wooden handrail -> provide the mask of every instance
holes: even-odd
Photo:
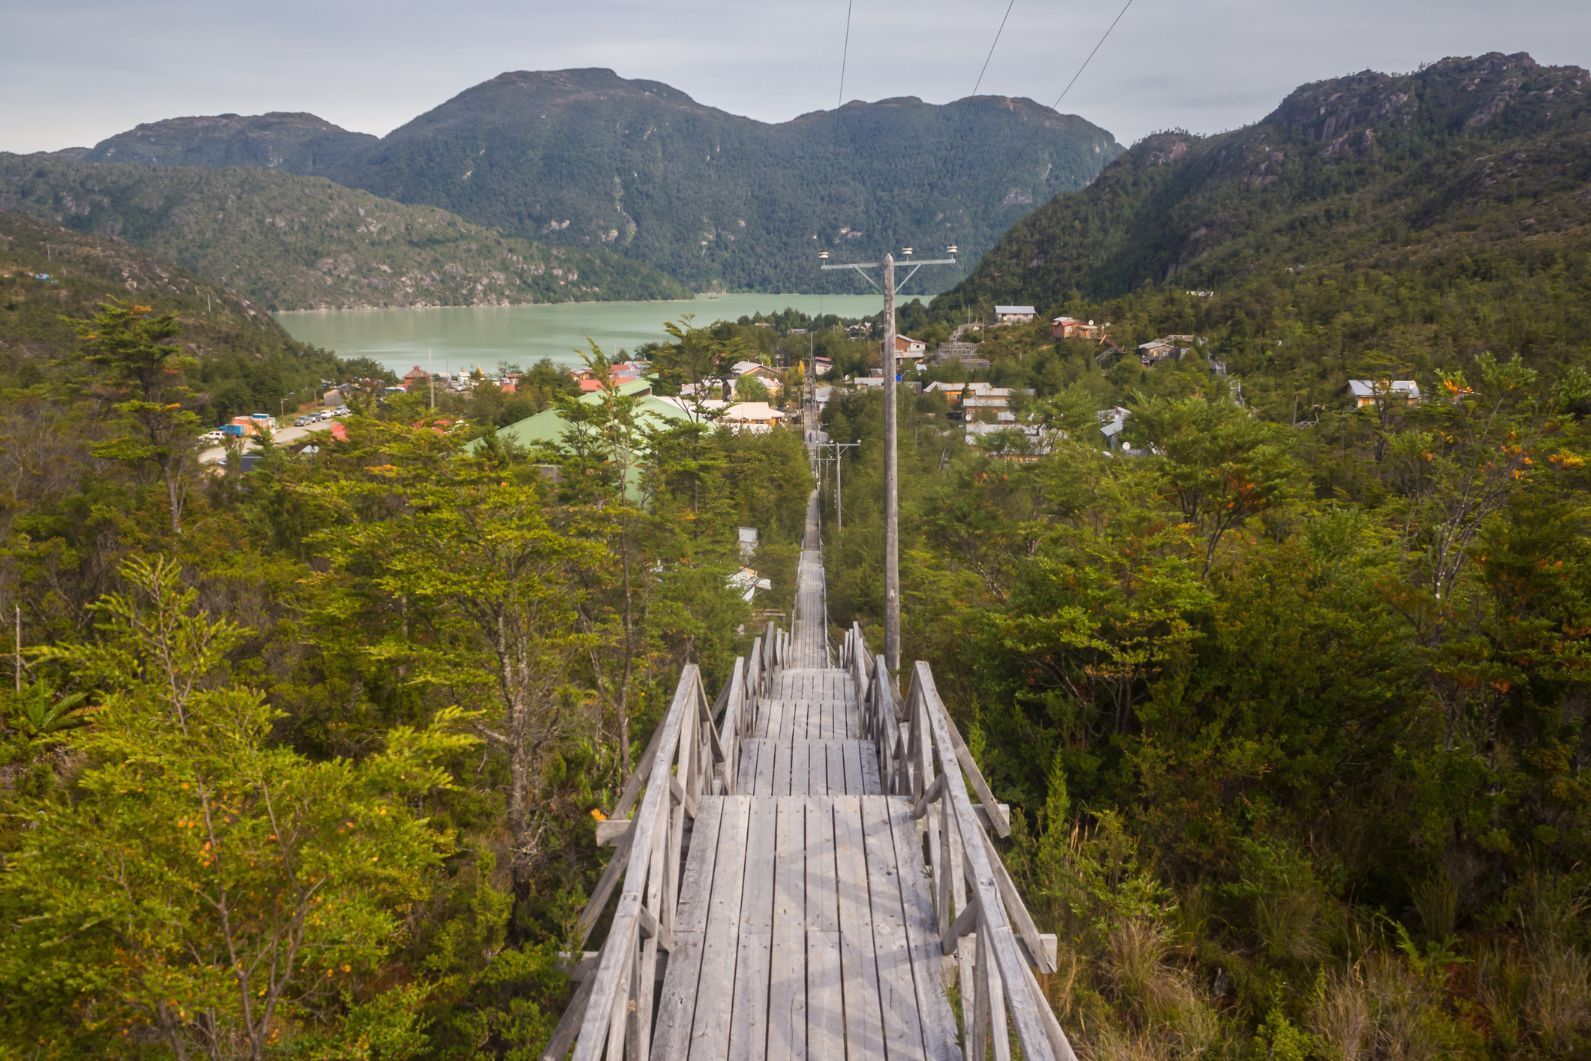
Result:
[[[651,1034],[653,991],[661,957],[672,945],[687,818],[694,820],[703,795],[733,793],[740,740],[750,733],[759,702],[771,692],[773,680],[788,657],[788,636],[771,622],[744,657],[736,659],[730,680],[717,701],[709,704],[697,665],[684,666],[669,708],[615,807],[615,818],[636,808],[629,821],[604,823],[615,849],[576,925],[582,948],[614,896],[618,896],[606,938],[597,954],[579,963],[587,972],[543,1052],[543,1061],[554,1061],[570,1054],[578,1061],[620,1056],[645,1057]]]
[[[1000,807],[940,698],[927,662],[916,662],[905,702],[899,701],[883,657],[869,655],[860,626],[854,623],[844,639],[841,664],[850,673],[868,734],[878,747],[884,792],[912,798],[914,816],[927,819],[929,866],[942,941],[946,954],[954,954],[963,999],[962,1042],[968,1058],[1009,1057],[1008,1016],[1026,1057],[1074,1061],[1075,1055],[1032,971],[1055,971],[1054,937],[1040,934],[997,853],[984,820],[1001,836],[1009,835],[1009,815]]]

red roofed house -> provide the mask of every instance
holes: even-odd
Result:
[[[431,375],[417,365],[402,377],[402,384],[405,390],[411,390],[418,385],[422,385],[428,381]]]
[[[1102,329],[1092,321],[1086,323],[1067,316],[1061,316],[1053,319],[1051,323],[1052,337],[1058,339],[1082,338],[1091,340],[1099,338]]]

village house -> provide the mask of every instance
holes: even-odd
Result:
[[[937,393],[945,395],[950,415],[969,421],[1001,422],[1003,413],[1009,413],[1012,398],[1018,393],[1030,393],[1016,388],[1000,388],[986,382],[936,382],[924,387],[924,393]],[[1005,421],[1014,423],[1016,418],[1012,414]]]
[[[1180,360],[1196,346],[1199,341],[1194,335],[1174,334],[1161,337],[1138,346],[1137,350],[1142,364],[1149,367],[1169,359]]]
[[[1355,402],[1356,408],[1364,408],[1378,405],[1383,398],[1401,399],[1407,406],[1420,402],[1421,395],[1417,382],[1410,380],[1379,380],[1355,379],[1348,382],[1349,393]]]
[[[943,365],[954,364],[969,371],[986,370],[990,367],[990,361],[977,355],[979,348],[977,344],[963,341],[950,341],[939,344],[933,355],[932,360],[935,364]]]
[[[402,385],[405,391],[413,391],[416,387],[425,385],[430,378],[430,374],[416,364],[411,370],[402,377]]]
[[[641,379],[650,367],[645,362],[619,362],[609,366],[608,384],[620,386],[633,383]],[[600,392],[604,386],[604,381],[589,369],[571,371],[571,375],[576,382],[582,395]]]
[[[748,361],[741,361],[734,364],[731,369],[731,376],[736,383],[747,377],[755,378],[763,385],[770,398],[776,399],[782,394],[783,383],[777,371],[760,363]]]
[[[1053,338],[1058,339],[1080,338],[1090,340],[1098,340],[1102,334],[1102,327],[1091,320],[1086,323],[1067,316],[1062,316],[1051,319],[1051,333]]]
[[[778,426],[784,414],[773,408],[766,401],[736,403],[725,409],[720,421],[731,430],[740,433],[760,434],[769,432]]]
[[[1028,305],[995,305],[994,312],[996,325],[1020,325],[1031,324],[1038,317],[1035,307]]]
[[[813,373],[815,377],[822,378],[827,377],[832,373],[833,367],[833,359],[827,356],[817,355],[812,358]]]
[[[926,343],[908,336],[897,335],[895,341],[897,359],[920,359],[926,356]]]

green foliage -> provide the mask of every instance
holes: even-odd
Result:
[[[256,1056],[361,1004],[399,937],[410,905],[425,897],[451,839],[426,821],[420,807],[450,780],[436,763],[470,743],[454,731],[458,713],[442,714],[427,729],[394,729],[381,750],[362,761],[312,762],[267,740],[276,713],[258,692],[235,682],[225,661],[247,631],[201,612],[172,562],[130,560],[122,571],[132,589],[100,602],[100,640],[46,651],[41,658],[65,668],[99,706],[92,723],[66,739],[83,764],[70,797],[23,806],[27,823],[0,879],[0,904],[9,928],[0,943],[0,980],[13,1004],[6,1009],[7,1037],[23,1033],[64,1052],[113,1052],[116,1043],[159,1044],[172,1051]],[[361,1039],[360,1020],[343,1029]]]
[[[547,246],[484,228],[433,207],[401,204],[313,177],[253,168],[191,169],[63,161],[0,154],[0,174],[10,191],[1,205],[79,232],[119,238],[273,310],[378,306],[463,305],[682,297],[686,288],[657,272],[601,249]]]

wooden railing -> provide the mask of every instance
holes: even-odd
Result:
[[[852,677],[867,733],[879,748],[881,781],[885,793],[911,797],[914,817],[927,820],[927,859],[944,954],[954,954],[961,999],[962,1042],[966,1058],[981,1061],[991,1053],[1002,1061],[1010,1057],[1010,1031],[1013,1025],[1024,1059],[1076,1058],[1034,974],[1056,971],[1056,937],[1038,932],[988,833],[1010,836],[1008,809],[997,802],[937,692],[929,665],[916,662],[904,704],[898,698],[883,657],[869,654],[859,625],[846,634],[842,662]]]
[[[673,949],[673,922],[689,824],[695,821],[702,796],[733,793],[739,742],[749,732],[759,699],[767,695],[789,652],[789,636],[770,623],[746,656],[736,660],[730,681],[710,707],[696,664],[684,666],[669,709],[609,817],[598,825],[597,841],[616,847],[577,923],[578,947],[583,948],[612,901],[612,919],[602,948],[572,960],[571,975],[580,985],[542,1055],[545,1061],[573,1055],[576,1061],[647,1056],[652,1030],[654,987],[661,969],[659,953]]]

